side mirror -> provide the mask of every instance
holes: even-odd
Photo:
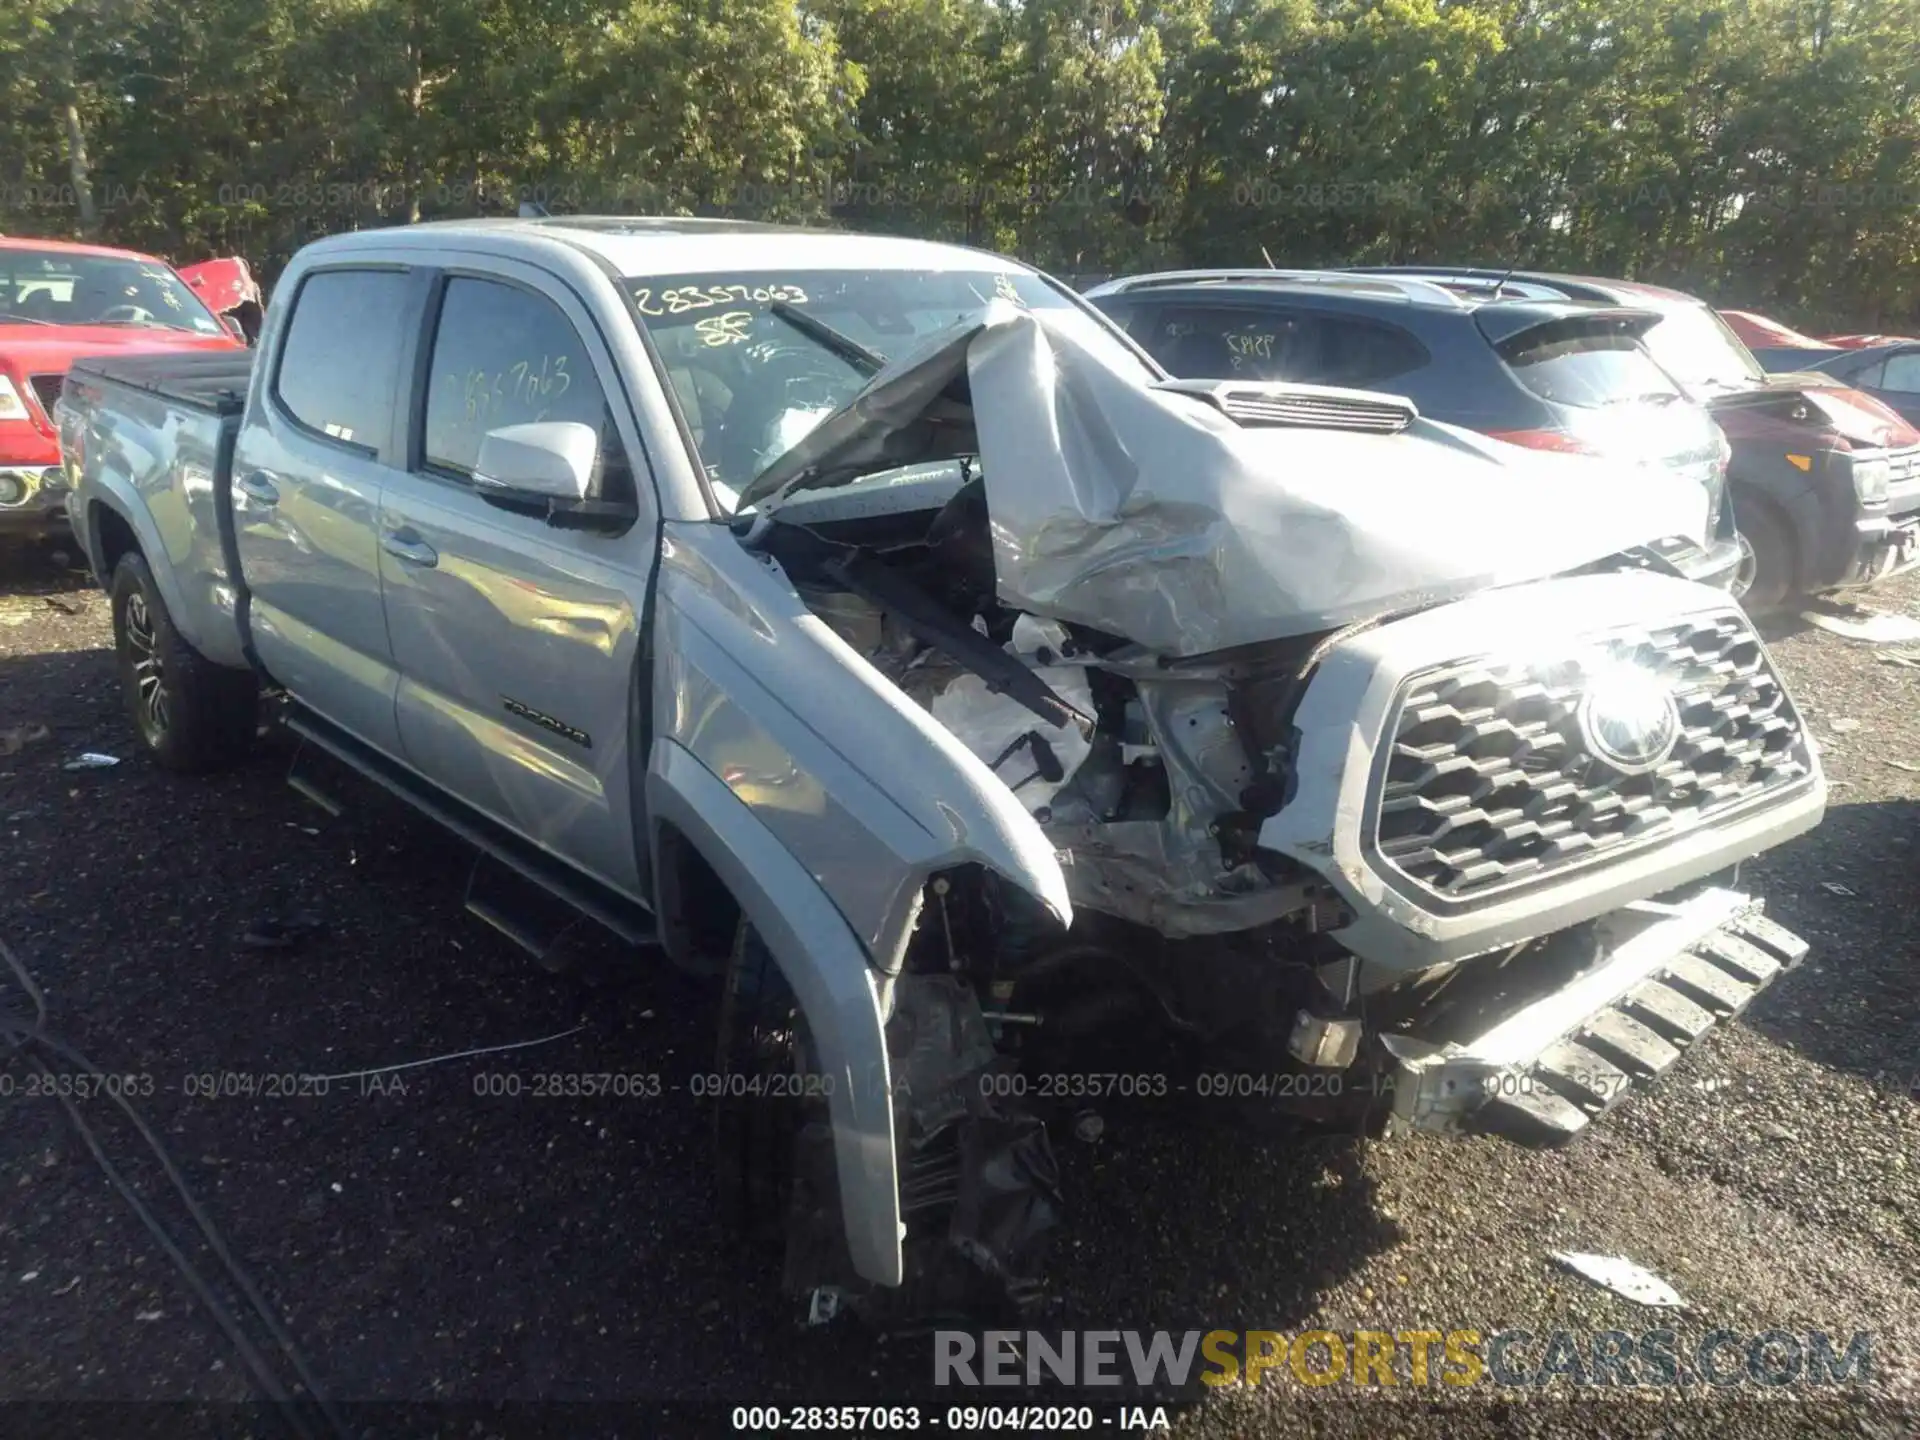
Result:
[[[579,422],[538,422],[497,428],[485,433],[473,472],[473,482],[485,495],[522,500],[580,501],[587,497],[600,442],[595,429]]]
[[[244,327],[236,315],[231,312],[226,312],[219,317],[225,327],[234,337],[250,343],[249,338]]]
[[[637,509],[629,504],[588,499],[597,464],[600,442],[597,430],[580,422],[546,421],[495,428],[484,435],[472,476],[475,489],[488,502],[503,508],[537,515],[554,527],[616,531],[624,529],[637,518]]]

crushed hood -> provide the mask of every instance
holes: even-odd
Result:
[[[745,489],[740,502],[774,512],[784,494],[927,461],[977,454],[984,479],[999,597],[1009,606],[1121,636],[1173,657],[1324,630],[1382,613],[1556,574],[1660,538],[1703,534],[1708,500],[1702,487],[1624,464],[1524,450],[1416,417],[1396,433],[1238,422],[1211,399],[1160,383],[1122,344],[1091,344],[1081,325],[1009,307],[935,337],[883,368],[851,402],[829,416]],[[1375,395],[1375,405],[1413,411],[1405,400]],[[1312,387],[1271,387],[1297,396]]]

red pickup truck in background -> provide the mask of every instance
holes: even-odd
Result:
[[[175,351],[243,349],[247,332],[239,319],[223,319],[201,299],[194,285],[160,259],[124,250],[47,240],[0,237],[0,537],[40,537],[65,530],[65,488],[53,411],[71,362],[79,357]],[[201,287],[222,311],[241,305],[252,282],[242,265],[236,277],[229,262],[215,261],[202,268]]]

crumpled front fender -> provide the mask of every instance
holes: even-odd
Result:
[[[858,1275],[880,1285],[899,1285],[902,1277],[901,1233],[889,1063],[879,981],[856,940],[821,889],[727,786],[677,743],[657,740],[646,778],[647,806],[656,846],[664,826],[675,826],[711,865],[771,952],[804,1015],[820,1075],[831,1083],[827,1093],[842,1213],[850,1257]]]
[[[808,609],[777,569],[746,551],[723,526],[673,523],[665,535],[655,621],[655,734],[679,743],[728,788],[805,869],[833,902],[880,970],[897,971],[930,874],[978,863],[1038,899],[1065,926],[1072,920],[1066,882],[1052,843],[1014,795],[955,736],[889,682]]]

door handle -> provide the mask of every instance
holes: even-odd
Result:
[[[279,492],[269,477],[263,472],[256,471],[246,475],[236,482],[236,487],[251,500],[266,506],[277,504],[279,497]]]
[[[426,568],[437,566],[438,552],[423,540],[410,527],[398,530],[388,532],[382,539],[382,548],[389,554],[407,563]]]

